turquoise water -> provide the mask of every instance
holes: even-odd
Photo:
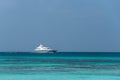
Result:
[[[119,80],[120,78],[120,53],[91,53],[93,52],[89,53],[69,52],[64,52],[52,54],[41,54],[25,52],[1,52],[0,55],[0,80],[63,80],[61,79],[66,80]]]

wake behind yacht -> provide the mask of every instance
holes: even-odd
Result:
[[[42,53],[51,53],[58,52],[56,51],[57,50],[51,49],[48,47],[46,47],[41,44],[35,49],[35,52]]]

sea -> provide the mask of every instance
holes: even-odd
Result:
[[[28,52],[0,52],[0,80],[120,80],[120,53],[118,52],[65,52],[49,53],[45,54]]]

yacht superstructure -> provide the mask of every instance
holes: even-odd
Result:
[[[41,44],[35,49],[36,52],[43,53],[51,53],[58,52],[56,50],[52,49],[51,49],[48,47],[46,47]]]

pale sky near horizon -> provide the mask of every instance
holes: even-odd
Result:
[[[119,52],[120,50],[120,0],[0,0],[0,51],[32,51],[35,47],[39,45],[40,43],[50,47],[58,50],[59,51],[79,51],[83,52],[83,51],[87,52],[91,51],[104,52],[109,52],[114,51]]]

